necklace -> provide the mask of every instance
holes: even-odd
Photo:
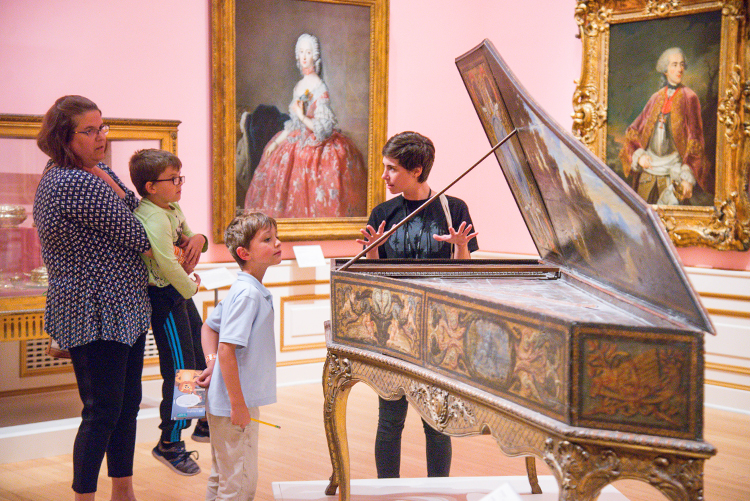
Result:
[[[422,257],[421,243],[425,228],[424,218],[422,218],[418,234],[414,246],[412,246],[412,240],[409,236],[408,226],[411,226],[411,221],[405,226],[404,239],[404,258],[413,258],[418,259]],[[404,219],[410,214],[406,198],[403,198]],[[431,197],[431,189],[430,189],[427,199],[428,201]]]

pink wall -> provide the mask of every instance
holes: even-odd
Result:
[[[108,117],[180,119],[178,146],[188,180],[183,190],[183,207],[193,230],[211,234],[211,149],[209,5],[205,0],[134,0],[55,2],[40,0],[0,0],[0,113],[41,114],[62,94],[77,93],[92,98]],[[523,2],[502,2],[483,0],[391,0],[389,61],[388,134],[415,129],[431,137],[437,145],[437,159],[430,181],[433,188],[441,188],[483,155],[490,148],[455,67],[454,59],[487,38],[491,40],[532,95],[566,128],[570,128],[574,82],[580,75],[581,49],[571,3],[554,0],[527,0]],[[528,254],[536,251],[496,163],[490,158],[449,192],[468,201],[480,235],[480,246],[483,250]],[[724,252],[693,248],[679,250],[684,264],[750,270],[750,252]],[[320,242],[327,256],[352,255],[360,249],[352,242]],[[216,262],[231,260],[223,245],[212,245],[208,260]],[[285,257],[292,257],[291,244],[285,244]]]
[[[573,36],[575,29],[571,5],[565,2],[534,0],[523,2],[496,2],[482,1],[460,2],[420,0],[391,2],[389,100],[389,135],[405,130],[416,130],[432,138],[436,145],[436,161],[430,177],[430,185],[440,190],[485,154],[490,147],[455,65],[455,59],[486,39],[490,39],[532,94],[540,97],[541,104],[567,126],[575,69],[580,67],[580,44]],[[467,201],[478,230],[480,249],[536,254],[536,250],[496,161],[489,158],[448,192]],[[556,47],[553,55],[541,49],[548,46]],[[575,61],[573,69],[564,61]],[[421,17],[430,22],[415,21]]]
[[[210,63],[209,7],[206,1],[163,0],[156,2],[141,0],[50,2],[43,0],[1,0],[0,5],[0,67],[3,71],[0,80],[0,113],[42,114],[63,94],[80,94],[93,99],[107,117],[167,119],[179,120],[178,153],[184,164],[183,172],[189,177],[183,189],[186,216],[195,231],[210,234],[211,166]]]

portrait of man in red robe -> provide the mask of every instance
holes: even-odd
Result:
[[[714,170],[706,155],[700,99],[692,89],[683,84],[683,78],[688,65],[684,52],[680,47],[672,47],[664,51],[657,61],[656,69],[663,77],[663,86],[652,95],[639,115],[626,130],[624,144],[619,154],[624,175],[634,189],[647,203],[661,205],[677,205],[689,203],[698,185],[703,193],[714,193]]]

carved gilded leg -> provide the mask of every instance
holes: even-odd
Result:
[[[329,484],[325,490],[325,495],[335,495],[337,488],[340,487],[339,500],[344,501],[350,500],[350,470],[348,444],[346,430],[346,404],[350,389],[356,382],[351,380],[351,364],[349,360],[329,352],[325,363],[323,376],[324,406],[324,424],[333,470]]]
[[[660,491],[669,499],[675,501],[703,501],[703,465],[704,459],[667,453],[636,451],[610,447],[606,445],[579,445],[566,440],[560,441],[550,438],[546,441],[544,458],[556,477],[560,486],[559,501],[594,501],[605,486],[615,480],[626,479],[640,480],[648,483]]]
[[[532,456],[526,456],[525,458],[527,474],[529,481],[531,489],[532,494],[542,494],[542,491],[539,485],[538,480],[535,464],[535,458]]]

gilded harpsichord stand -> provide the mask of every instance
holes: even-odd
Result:
[[[346,424],[346,401],[351,387],[362,380],[385,399],[405,398],[433,428],[452,436],[491,434],[507,456],[525,456],[531,487],[538,491],[534,461],[542,458],[557,479],[561,500],[595,500],[604,486],[622,478],[647,482],[673,501],[703,500],[703,464],[717,451],[703,440],[704,335],[716,332],[679,262],[677,255],[655,212],[579,141],[554,122],[527,94],[487,40],[455,62],[541,258],[530,260],[334,260],[331,275],[331,321],[326,331],[328,354],[324,370],[324,420],[333,469],[328,495],[340,490],[340,500],[350,500],[350,476]]]
[[[392,358],[341,345],[329,344],[323,376],[325,428],[333,469],[326,495],[334,495],[339,487],[339,500],[350,500],[350,471],[346,424],[347,397],[355,383],[364,382],[384,398],[399,398],[404,394],[412,407],[435,429],[454,437],[491,434],[505,455],[512,456],[525,456],[530,485],[533,493],[540,493],[536,475],[534,457],[543,458],[560,484],[560,500],[595,500],[603,487],[616,480],[635,479],[649,483],[664,493],[671,500],[703,500],[703,461],[716,453],[713,447],[706,443],[645,437],[629,433],[593,431],[563,425],[532,411],[516,406],[478,390]]]

